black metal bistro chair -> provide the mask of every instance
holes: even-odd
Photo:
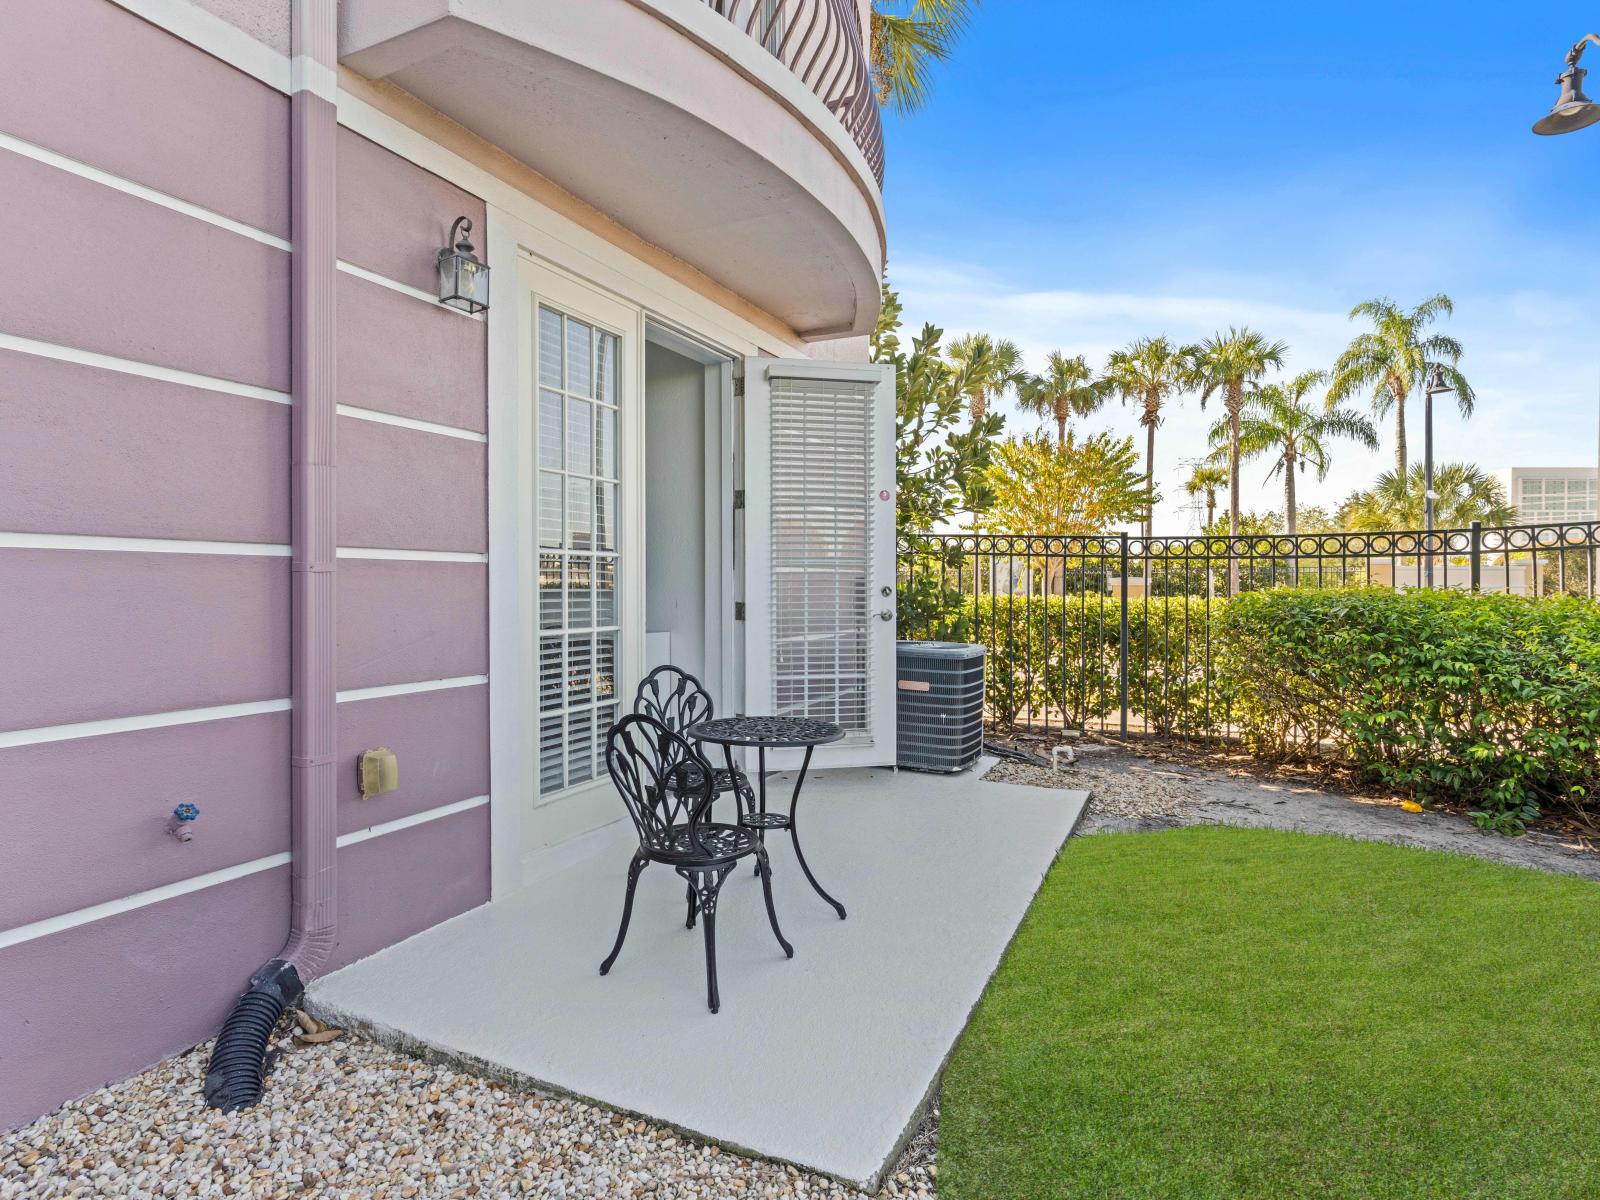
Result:
[[[641,682],[636,692],[633,713],[650,716],[681,737],[691,726],[714,718],[714,705],[710,694],[695,676],[675,666],[665,665],[652,670]],[[756,798],[750,780],[740,768],[711,767],[715,796],[732,792],[739,798],[741,812],[754,810]],[[672,786],[698,792],[704,786],[699,776],[700,764],[688,763],[683,766]]]
[[[599,970],[606,976],[618,957],[628,930],[638,877],[651,861],[668,865],[687,882],[690,900],[686,927],[693,927],[697,908],[703,924],[709,1006],[713,1014],[720,1009],[715,948],[715,922],[718,896],[724,881],[742,859],[754,855],[763,886],[769,923],[787,958],[795,953],[779,928],[771,891],[771,873],[767,855],[754,830],[709,821],[709,812],[716,793],[710,788],[711,768],[693,745],[651,716],[634,713],[612,727],[606,743],[606,766],[624,801],[640,840],[629,867],[623,912],[615,944]],[[697,789],[677,785],[687,770],[697,771],[701,783]]]
[[[714,702],[709,692],[697,677],[671,664],[655,668],[641,682],[636,693],[632,712],[653,717],[681,737],[691,726],[714,718]],[[713,767],[711,768],[714,788],[713,800],[725,793],[735,794],[740,816],[755,811],[757,801],[755,791],[747,775],[737,766]],[[703,787],[698,764],[685,764],[672,782],[674,789],[698,792]],[[695,892],[692,886],[687,891],[690,927],[694,924]]]

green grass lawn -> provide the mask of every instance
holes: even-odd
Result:
[[[1600,885],[1438,853],[1274,831],[1198,828],[1156,833],[1090,836],[1070,843],[1049,876],[955,1054],[944,1083],[939,1152],[941,1200],[1193,1198],[1495,1197],[1600,1198]]]

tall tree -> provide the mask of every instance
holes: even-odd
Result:
[[[1249,386],[1260,379],[1271,369],[1281,367],[1288,348],[1284,342],[1269,342],[1261,333],[1245,328],[1230,328],[1226,334],[1219,332],[1195,347],[1189,357],[1189,380],[1199,390],[1202,408],[1212,395],[1221,392],[1228,426],[1229,528],[1231,537],[1238,537],[1240,504],[1239,457],[1240,424]],[[1237,591],[1238,575],[1236,556],[1229,552],[1229,594]]]
[[[1209,530],[1214,525],[1218,491],[1226,486],[1229,478],[1225,467],[1215,463],[1201,462],[1195,464],[1185,487],[1186,492],[1191,496],[1203,496],[1206,511],[1202,530]]]
[[[1474,464],[1462,462],[1447,462],[1436,467],[1434,480],[1436,529],[1463,529],[1476,519],[1487,525],[1507,525],[1516,519],[1515,509],[1508,503],[1501,482]],[[1425,484],[1423,464],[1414,464],[1403,477],[1392,471],[1382,473],[1372,487],[1352,494],[1340,507],[1338,516],[1345,528],[1353,531],[1420,530],[1424,527],[1424,500]]]
[[[1330,459],[1330,445],[1337,438],[1347,438],[1373,450],[1379,445],[1376,429],[1367,417],[1351,409],[1327,407],[1319,398],[1313,402],[1309,393],[1327,383],[1327,373],[1309,370],[1284,383],[1253,388],[1238,426],[1238,450],[1241,461],[1264,456],[1273,457],[1269,477],[1280,473],[1284,476],[1286,532],[1293,536],[1297,531],[1296,472],[1312,467],[1319,482],[1326,477]],[[1225,419],[1214,424],[1209,435],[1214,449],[1225,454],[1231,433],[1229,423]]]
[[[1015,343],[1005,339],[996,339],[987,334],[977,333],[958,337],[950,344],[947,355],[958,374],[963,392],[967,396],[972,424],[975,428],[984,423],[991,402],[1023,384],[1028,377],[1023,365],[1021,353]]]
[[[1146,433],[1146,461],[1145,480],[1146,496],[1145,537],[1151,536],[1153,523],[1155,431],[1163,419],[1162,410],[1168,399],[1184,389],[1189,376],[1188,366],[1191,349],[1177,347],[1165,337],[1142,337],[1110,355],[1104,373],[1105,384],[1123,401],[1141,405],[1139,420]]]
[[[1059,445],[1065,446],[1067,438],[1067,426],[1072,417],[1085,417],[1093,413],[1104,403],[1108,389],[1103,380],[1097,380],[1083,355],[1069,358],[1057,349],[1049,354],[1044,372],[1027,378],[1018,390],[1019,408],[1056,421]]]
[[[871,11],[870,46],[871,69],[878,101],[901,113],[913,112],[926,102],[933,67],[948,60],[954,44],[968,24],[979,0],[873,0]]]
[[[1373,412],[1380,420],[1393,411],[1396,425],[1396,473],[1399,478],[1407,475],[1406,401],[1424,386],[1432,369],[1438,367],[1454,393],[1462,417],[1472,415],[1476,396],[1459,369],[1463,346],[1454,338],[1427,330],[1439,317],[1453,314],[1453,303],[1448,295],[1438,293],[1407,312],[1385,297],[1359,303],[1350,313],[1350,320],[1366,318],[1373,328],[1356,336],[1335,363],[1327,403],[1338,406],[1358,393],[1369,392]]]

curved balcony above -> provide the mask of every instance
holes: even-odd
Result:
[[[881,196],[882,134],[863,49],[858,0],[343,0],[339,49],[342,63],[366,77],[385,79],[505,151],[616,221],[813,339],[868,332],[878,311],[885,238]]]
[[[881,117],[870,76],[862,13],[855,0],[700,0],[774,55],[836,115],[871,166],[877,183],[882,186],[884,169],[884,143]]]

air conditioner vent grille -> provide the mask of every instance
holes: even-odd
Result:
[[[897,643],[897,703],[898,765],[907,769],[952,773],[966,768],[980,756],[983,738],[985,647],[973,644],[904,641]]]

